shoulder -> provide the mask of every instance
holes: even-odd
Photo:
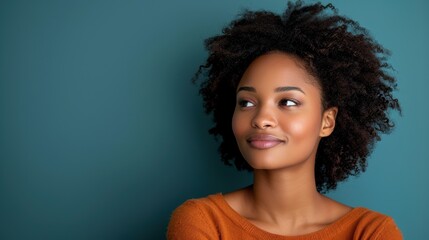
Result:
[[[215,195],[211,195],[205,198],[194,199],[188,200],[174,210],[170,219],[167,232],[167,239],[212,239],[217,237],[216,225],[213,220],[213,216],[219,211],[215,200],[221,196],[217,194]]]
[[[399,229],[392,218],[388,216],[378,212],[365,208],[357,208],[352,211],[354,215],[354,221],[350,224],[354,226],[354,232],[355,236],[360,236],[356,239],[363,239],[386,240],[398,240],[403,239],[401,233]]]

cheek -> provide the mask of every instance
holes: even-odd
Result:
[[[308,140],[312,137],[316,138],[319,136],[320,124],[320,117],[314,116],[310,116],[312,117],[306,116],[308,117],[298,117],[294,120],[287,123],[287,128],[289,133],[294,136],[294,138],[298,140],[303,139]]]
[[[248,129],[248,120],[245,114],[241,112],[238,113],[234,112],[232,119],[232,127],[233,133],[238,143],[239,142],[241,138],[242,139]]]

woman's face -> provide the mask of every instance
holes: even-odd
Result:
[[[322,110],[321,93],[317,82],[299,63],[298,59],[284,53],[272,52],[256,59],[252,62],[243,75],[237,88],[236,105],[232,121],[232,128],[241,153],[252,168],[257,169],[278,169],[293,166],[310,161],[314,161],[319,141],[321,137],[329,135],[332,131],[335,124],[336,109]]]

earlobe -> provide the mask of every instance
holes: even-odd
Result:
[[[322,137],[326,137],[330,135],[334,130],[335,126],[336,118],[338,112],[338,108],[336,107],[332,107],[324,111],[323,116],[322,123],[322,127],[320,132],[320,136]]]

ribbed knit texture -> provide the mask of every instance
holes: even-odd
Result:
[[[385,240],[401,240],[402,236],[400,231],[395,224],[392,218],[365,208],[358,207],[352,210],[340,219],[326,227],[316,232],[299,236],[283,236],[267,232],[255,226],[230,207],[221,194],[215,194],[205,198],[189,200],[180,206],[173,212],[168,228],[167,235],[167,239],[172,240],[206,240],[223,239],[228,240],[251,239],[278,240]]]

